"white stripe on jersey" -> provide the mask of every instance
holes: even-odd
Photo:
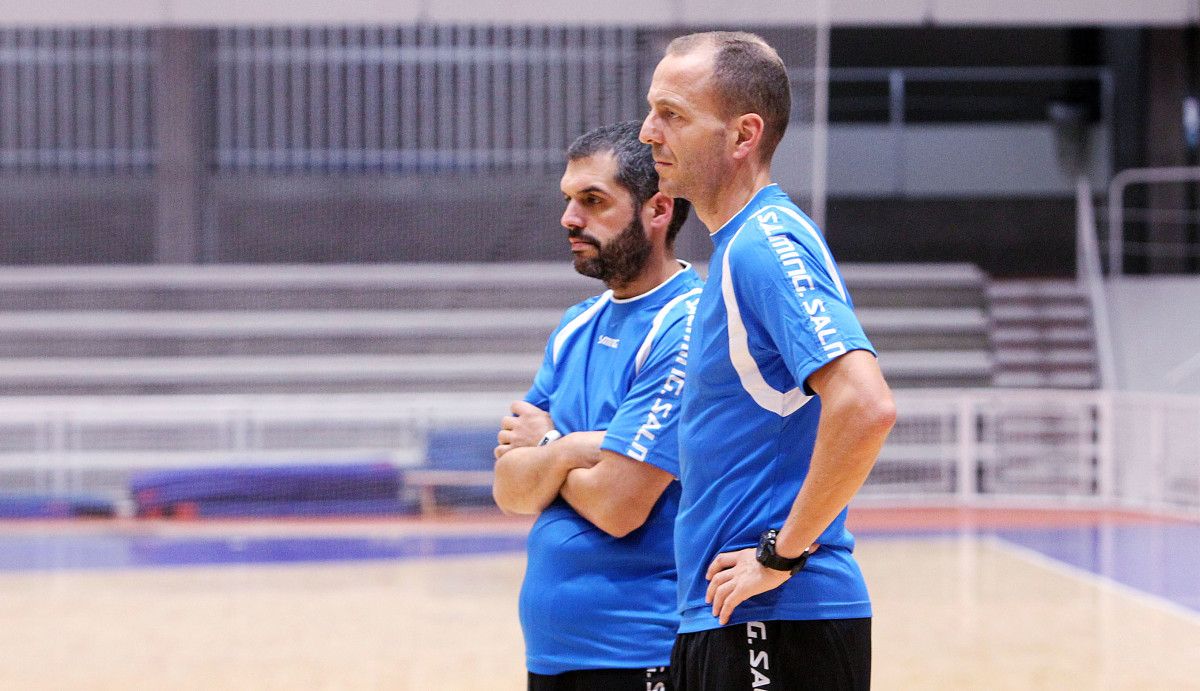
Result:
[[[635,358],[635,375],[638,374],[648,356],[653,341],[659,331],[666,316],[678,303],[700,293],[701,288],[696,288],[672,299],[656,314],[649,331],[638,351]]]
[[[560,353],[568,338],[576,331],[589,321],[608,303],[612,296],[612,291],[608,290],[599,297],[594,304],[578,315],[570,322],[560,330],[554,340],[552,355],[553,363],[557,365]]]
[[[848,301],[846,292],[831,255],[821,235],[812,224],[807,221],[800,215],[785,207],[772,205],[763,207],[757,216],[767,209],[774,209],[784,212],[804,228],[813,238],[817,246],[821,249],[828,273],[843,301]]]
[[[788,416],[800,409],[811,399],[798,387],[785,392],[779,391],[766,382],[750,352],[747,333],[740,312],[733,286],[729,260],[733,245],[748,224],[749,219],[735,234],[729,243],[722,259],[722,294],[727,314],[727,327],[731,362],[738,374],[744,389],[759,406],[781,416]]]

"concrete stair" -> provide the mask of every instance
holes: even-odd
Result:
[[[1041,388],[1092,388],[1098,385],[1097,364],[1090,308],[1085,292],[1072,280],[1005,280],[992,282],[987,291],[991,324],[991,336],[995,357],[994,385],[1002,387]]]
[[[539,364],[547,337],[568,306],[603,289],[601,283],[580,276],[565,262],[550,264],[446,264],[302,266],[122,266],[13,268],[0,270],[0,395],[318,394],[323,393],[522,392]],[[881,364],[893,387],[981,386],[991,382],[992,365],[984,305],[986,277],[969,265],[844,265],[842,272],[867,333],[881,353]]]

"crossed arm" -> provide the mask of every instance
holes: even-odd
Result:
[[[601,448],[605,433],[601,431],[574,432],[544,446],[536,445],[554,424],[547,413],[524,401],[516,401],[510,407],[513,414],[502,419],[494,453],[496,458],[493,494],[498,506],[507,513],[537,515],[560,495],[581,515],[605,532],[616,537],[623,537],[642,525],[661,494],[673,479],[670,474],[656,467]]]

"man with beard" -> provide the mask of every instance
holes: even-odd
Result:
[[[690,327],[702,281],[692,268],[674,257],[673,241],[688,212],[689,203],[660,194],[650,148],[638,141],[639,122],[626,122],[590,131],[571,144],[561,186],[567,205],[560,223],[566,228],[577,272],[602,280],[609,290],[570,308],[549,338],[543,363],[524,401],[514,402],[497,435],[494,497],[506,512],[539,515],[528,538],[528,563],[519,606],[526,646],[529,690],[668,690],[667,664],[679,620],[673,603],[676,586],[672,532],[679,495],[676,420],[685,375]]]

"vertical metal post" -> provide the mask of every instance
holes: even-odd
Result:
[[[818,227],[828,232],[825,226],[827,203],[828,155],[828,135],[830,26],[830,0],[819,0],[816,7],[817,13],[814,29],[816,34],[813,91],[813,105],[811,210]]]
[[[1108,198],[1108,246],[1109,276],[1114,278],[1123,275],[1124,233],[1123,223],[1124,185],[1118,182],[1119,173],[1110,184]]]
[[[272,120],[270,168],[277,170],[286,169],[288,158],[289,119],[294,116],[289,107],[287,88],[290,64],[294,56],[287,50],[288,30],[281,28],[272,28],[269,33],[268,48],[264,53],[263,58],[268,64],[271,92],[270,107]]]
[[[327,172],[343,172],[346,166],[347,136],[347,119],[348,100],[344,89],[347,81],[344,73],[349,64],[347,34],[349,30],[343,27],[332,27],[327,32],[327,41],[325,45],[326,65],[328,72],[326,99],[328,116],[326,120],[326,138],[328,150]]]
[[[891,70],[889,74],[889,122],[893,140],[893,191],[898,195],[903,195],[906,188],[904,130],[905,132],[905,93],[906,87],[904,73],[899,70]]]
[[[205,198],[208,175],[208,131],[209,111],[206,60],[208,54],[207,31],[195,29],[164,28],[157,31],[153,108],[158,154],[156,177],[157,205],[155,258],[158,263],[192,263],[200,260]],[[97,145],[109,140],[97,139]]]
[[[362,27],[353,27],[346,30],[346,44],[343,50],[345,56],[344,67],[346,72],[345,93],[346,108],[345,113],[345,148],[346,152],[345,169],[352,171],[361,172],[364,167],[366,143],[366,130],[364,122],[365,103],[364,82],[364,73],[368,69],[364,54],[366,28]]]

